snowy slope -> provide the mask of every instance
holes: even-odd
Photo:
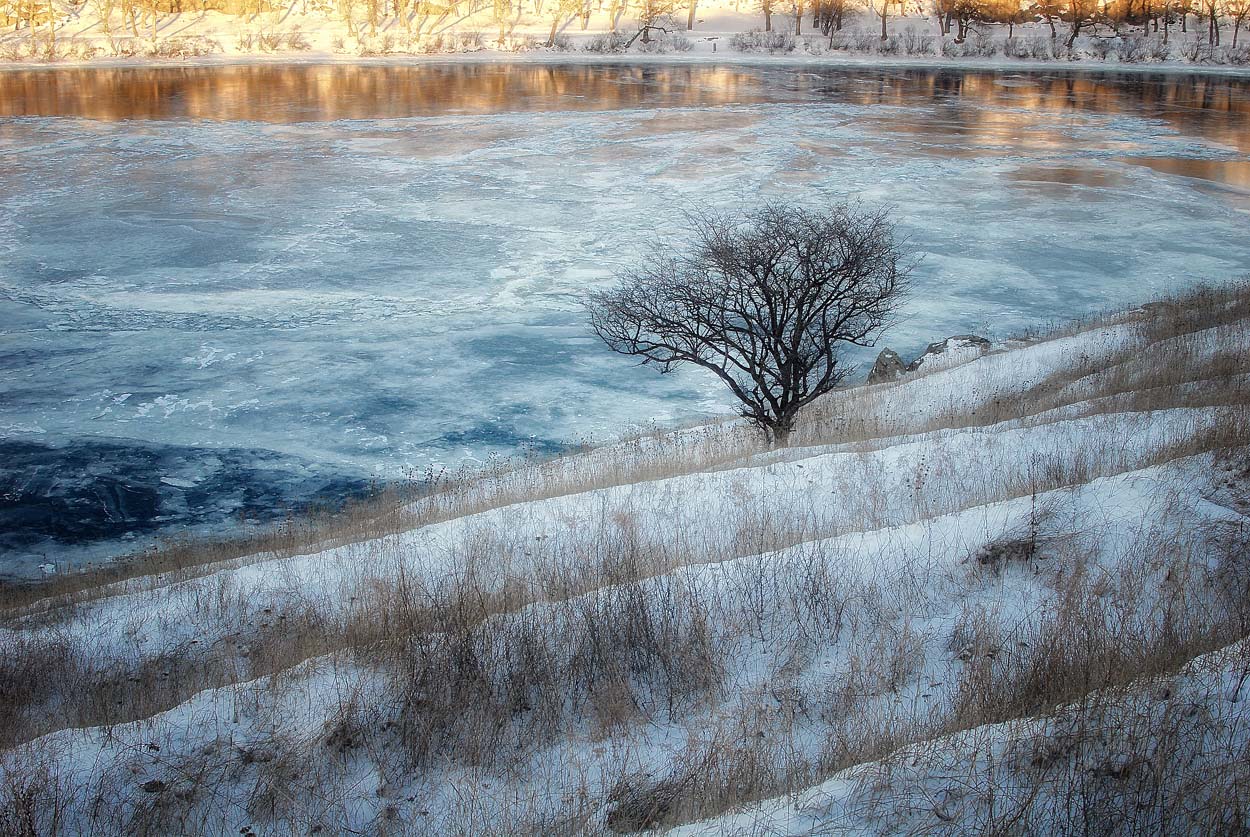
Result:
[[[1037,829],[1081,834],[1121,809],[1170,815],[1173,833],[1205,831],[1244,811],[1245,681],[1250,485],[1246,388],[1247,294],[1238,289],[1212,292],[891,384],[845,390],[812,410],[794,447],[770,452],[736,422],[644,438],[455,485],[407,510],[420,527],[298,555],[267,555],[119,584],[7,613],[0,639],[6,681],[0,783],[15,817],[30,815],[41,833],[342,833],[591,833],[676,826],[678,833],[960,833],[1014,820]]]

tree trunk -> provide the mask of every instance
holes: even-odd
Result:
[[[1070,36],[1065,45],[1070,49],[1072,48],[1076,39],[1079,35],[1082,23],[1079,19],[1073,20],[1073,22]]]
[[[769,6],[765,6],[763,12],[764,10],[765,22],[765,32],[772,32],[771,21],[771,9]]]
[[[802,0],[798,0],[796,8],[795,23],[795,36],[802,36],[802,23],[804,11],[804,6]]]
[[[881,10],[881,40],[884,41],[888,38],[887,26],[888,0],[881,0],[882,5]]]
[[[790,436],[792,432],[792,426],[785,426],[779,424],[774,424],[764,425],[763,429],[770,449],[774,449],[786,447]]]
[[[553,17],[547,45],[547,47],[554,47],[554,43],[559,22],[559,17]]]

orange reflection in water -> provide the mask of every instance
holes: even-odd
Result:
[[[279,123],[518,111],[607,110],[640,107],[692,107],[770,102],[836,102],[858,105],[927,106],[923,121],[884,112],[867,117],[884,132],[944,142],[952,138],[1007,148],[1056,148],[1069,142],[1060,125],[1038,125],[1038,115],[1071,112],[1132,115],[1160,119],[1173,129],[1250,153],[1250,79],[1192,74],[967,71],[936,68],[881,69],[695,65],[501,64],[340,65],[267,65],[210,67],[94,68],[0,71],[0,116],[73,116],[99,120],[164,119],[244,120]]]
[[[1215,160],[1168,157],[1128,157],[1120,159],[1120,162],[1143,166],[1162,173],[1182,176],[1250,190],[1250,161]]]
[[[456,113],[493,113],[513,111],[606,110],[644,106],[701,106],[769,101],[757,75],[723,68],[500,64],[480,65],[284,65],[164,68],[85,68],[0,72],[0,116],[70,116],[102,120],[186,118],[227,121],[289,122],[376,119]]]
[[[920,138],[951,138],[1023,150],[1060,150],[1072,142],[1061,126],[1050,123],[1038,130],[1038,114],[1088,113],[1145,117],[1161,120],[1174,130],[1250,153],[1250,80],[1243,78],[1181,74],[1058,72],[1021,73],[967,72],[933,70],[883,77],[874,85],[860,85],[852,101],[863,104],[913,105],[926,94],[937,106],[931,118],[904,128],[894,128]]]

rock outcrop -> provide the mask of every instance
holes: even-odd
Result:
[[[891,349],[885,348],[879,354],[867,378],[867,383],[874,384],[896,380],[906,374],[922,370],[929,372],[956,366],[986,354],[992,343],[986,338],[971,334],[952,336],[942,341],[929,344],[925,351],[909,364],[904,364],[901,357]]]
[[[906,366],[899,355],[889,348],[885,348],[879,354],[867,378],[867,383],[872,384],[896,380],[906,372]]]

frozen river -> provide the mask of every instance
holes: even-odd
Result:
[[[586,333],[578,298],[663,237],[681,231],[683,210],[708,205],[735,208],[768,197],[813,204],[850,197],[892,205],[920,265],[909,319],[885,341],[905,354],[949,333],[975,331],[1003,337],[1043,322],[1140,301],[1199,280],[1223,281],[1250,271],[1250,80],[1207,76],[698,66],[528,65],[335,66],[0,72],[0,574],[30,574],[40,561],[70,562],[136,548],[151,538],[336,498],[423,467],[609,437],[637,425],[728,412],[732,402],[714,381],[696,372],[661,377],[599,347]]]

